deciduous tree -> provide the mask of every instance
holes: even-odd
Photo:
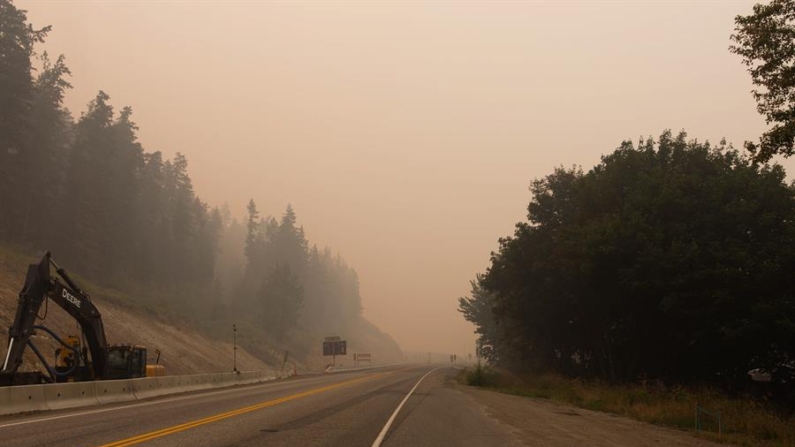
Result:
[[[741,56],[751,75],[752,81],[757,88],[752,91],[757,103],[757,110],[772,127],[760,137],[759,142],[746,142],[746,146],[757,161],[767,161],[777,154],[791,156],[795,150],[795,3],[791,0],[773,0],[768,3],[754,5],[753,14],[735,17],[736,28],[730,39],[735,43],[729,48],[732,52]]]

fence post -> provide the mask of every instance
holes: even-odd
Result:
[[[700,407],[697,401],[695,408],[695,427],[696,431],[701,431],[702,427],[700,421],[700,414],[702,412],[717,422],[717,431],[720,436],[722,433],[722,415],[720,411],[712,412]]]
[[[695,430],[698,431],[700,430],[699,423],[699,404],[700,403],[696,402],[695,407]]]

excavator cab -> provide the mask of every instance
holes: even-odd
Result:
[[[147,370],[146,359],[146,348],[138,345],[113,345],[107,350],[106,371],[100,376],[104,379],[128,379],[146,377]],[[81,351],[80,339],[75,336],[68,336],[62,341],[64,347],[56,350],[55,370],[57,374],[56,382],[67,382],[89,380],[95,379],[92,369],[86,365],[81,364],[81,358],[85,358],[86,353]]]
[[[108,350],[108,355],[106,367],[106,379],[129,379],[146,377],[146,347],[135,345],[113,345]]]

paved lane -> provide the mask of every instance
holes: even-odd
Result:
[[[358,446],[370,447],[394,411],[421,377],[433,368],[426,366],[415,366],[299,378],[278,382],[128,404],[46,413],[39,415],[0,418],[0,446],[104,446],[121,447],[130,445],[211,447],[228,446]],[[395,420],[382,445],[386,447],[405,445],[506,445],[505,432],[460,393],[444,386],[456,373],[446,368],[431,373],[417,388]]]

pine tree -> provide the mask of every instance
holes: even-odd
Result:
[[[70,152],[66,186],[58,225],[63,229],[63,237],[58,240],[59,252],[63,252],[69,263],[87,272],[100,273],[104,259],[104,247],[112,243],[106,223],[110,204],[113,199],[108,188],[107,174],[110,169],[107,154],[112,141],[111,128],[113,121],[113,108],[108,104],[109,96],[101,91],[89,105],[88,111],[82,115],[75,128],[75,141]]]
[[[256,248],[259,238],[260,219],[258,210],[254,201],[251,198],[247,206],[248,219],[247,222],[247,233],[244,252],[250,267],[254,262]]]
[[[259,295],[262,312],[262,321],[265,329],[277,338],[284,338],[290,330],[296,327],[304,295],[303,288],[298,278],[287,264],[280,264],[267,275],[263,279]]]
[[[30,149],[32,145],[31,138],[33,134],[31,111],[31,105],[34,99],[34,84],[31,72],[31,59],[34,55],[34,44],[43,42],[51,27],[46,27],[36,31],[27,22],[26,12],[15,7],[11,0],[0,0],[0,106],[0,178],[0,239],[19,238],[23,229],[25,213],[19,211],[24,209],[25,191],[29,188],[38,186],[37,179],[28,177],[34,167],[34,161]]]
[[[17,241],[35,246],[48,246],[58,228],[54,225],[59,209],[58,203],[63,192],[69,147],[72,141],[73,120],[68,111],[62,108],[65,91],[72,86],[65,78],[71,74],[62,55],[53,64],[45,51],[41,57],[42,68],[34,84],[33,95],[31,106],[31,132],[27,169],[23,176],[22,189],[20,198],[25,200],[18,211],[22,230],[18,233]]]

